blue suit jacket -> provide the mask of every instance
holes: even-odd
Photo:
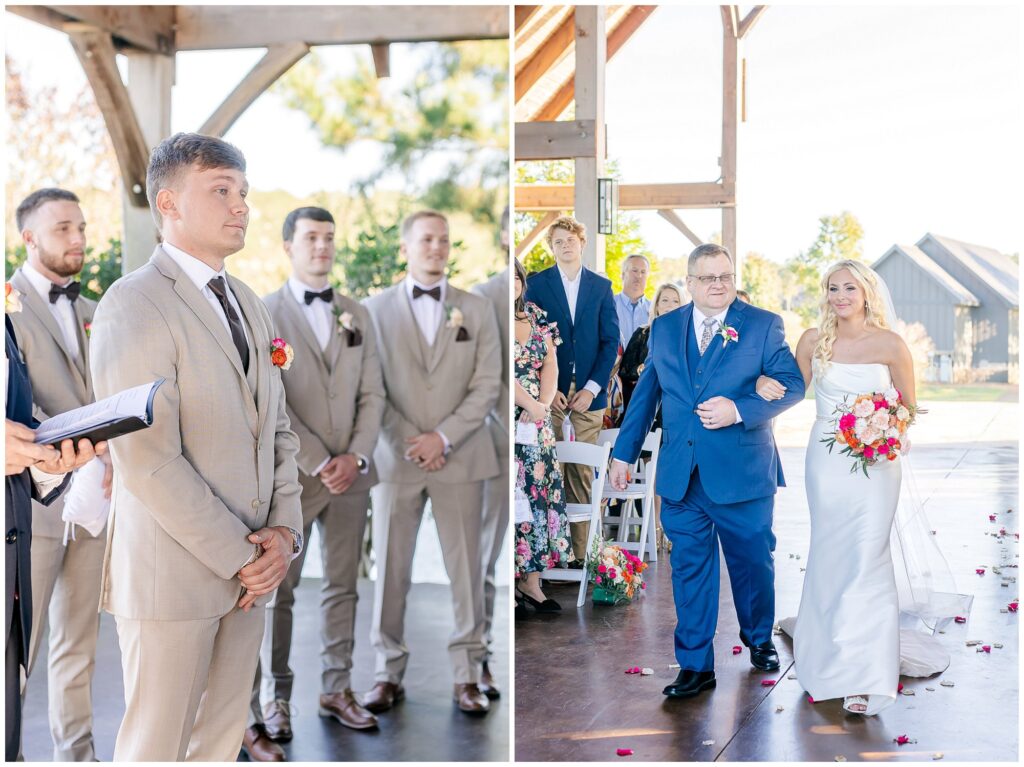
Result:
[[[568,303],[557,266],[553,266],[530,277],[527,284],[526,299],[536,304],[547,313],[547,321],[556,323],[562,342],[556,349],[558,368],[558,390],[567,396],[573,379],[574,366],[577,391],[592,379],[602,390],[594,399],[590,410],[604,410],[607,405],[607,389],[612,369],[617,358],[619,339],[618,319],[614,304],[610,280],[582,267],[574,323],[571,317]]]
[[[736,299],[727,311],[726,324],[738,331],[738,341],[727,343],[720,337],[714,336],[703,358],[688,360],[696,351],[696,341],[688,346],[688,334],[692,334],[693,303],[657,318],[652,325],[648,357],[628,407],[612,456],[628,463],[636,462],[658,406],[662,404],[663,430],[656,493],[675,502],[685,497],[693,467],[697,465],[704,490],[715,503],[732,504],[769,496],[785,483],[771,428],[771,420],[803,398],[805,390],[802,375],[786,342],[781,317]],[[695,412],[697,405],[717,395],[734,401],[743,420],[738,424],[715,430],[705,429]],[[777,380],[787,388],[786,396],[771,403],[764,400],[755,392],[756,379],[763,374]]]

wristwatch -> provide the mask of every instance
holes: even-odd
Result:
[[[292,552],[291,552],[293,556],[298,555],[302,550],[303,538],[301,533],[292,528],[288,527],[286,528],[292,536],[293,541]]]
[[[360,473],[365,473],[369,465],[367,459],[363,456],[357,453],[352,453],[356,459],[357,468]]]

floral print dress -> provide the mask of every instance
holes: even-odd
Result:
[[[565,567],[573,558],[568,520],[565,510],[563,478],[555,453],[555,436],[549,415],[540,427],[536,445],[515,444],[516,474],[516,497],[528,499],[533,521],[516,523],[515,565],[517,578],[531,572],[539,572],[558,566]],[[530,337],[524,345],[515,344],[515,372],[518,383],[535,399],[540,393],[540,375],[548,349],[548,340],[554,345],[560,343],[555,325],[546,321],[546,313],[533,303],[527,302],[526,309],[531,325]],[[517,421],[523,410],[517,406],[515,413]]]

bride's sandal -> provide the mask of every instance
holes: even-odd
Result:
[[[843,708],[850,713],[861,714],[865,714],[868,709],[868,701],[866,697],[862,696],[851,696],[844,698]]]

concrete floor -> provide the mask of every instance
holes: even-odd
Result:
[[[378,732],[355,732],[317,715],[320,673],[318,621],[318,581],[304,578],[296,596],[296,631],[292,651],[292,667],[296,675],[293,703],[299,713],[292,719],[295,739],[284,747],[292,761],[506,761],[509,757],[509,609],[498,610],[495,629],[497,662],[493,668],[503,694],[486,717],[478,718],[461,713],[452,702],[452,679],[445,645],[453,624],[449,590],[445,585],[413,584],[406,621],[411,658],[405,682],[407,699],[382,717]],[[94,681],[95,738],[99,759],[109,761],[124,708],[120,657],[113,620],[106,614],[102,618],[96,675]],[[41,659],[29,683],[23,735],[26,760],[47,761],[53,758],[48,725],[45,662]],[[368,640],[374,583],[364,580],[359,585],[353,684],[357,691],[368,690],[373,684],[374,656]],[[508,605],[508,588],[499,588],[499,605]]]
[[[1017,404],[956,405],[938,404],[914,443],[913,457],[918,484],[927,501],[927,513],[962,591],[976,595],[969,623],[947,627],[944,639],[953,659],[946,673],[927,679],[901,680],[917,694],[902,697],[874,719],[845,714],[839,700],[811,705],[792,674],[792,645],[786,636],[775,637],[783,669],[771,675],[753,671],[746,652],[733,657],[738,628],[723,565],[722,602],[715,645],[718,689],[689,700],[668,700],[660,692],[675,676],[672,637],[675,622],[667,558],[652,566],[645,598],[628,606],[567,609],[561,616],[535,616],[516,622],[516,760],[521,761],[613,761],[618,748],[633,748],[635,761],[833,761],[839,755],[850,761],[930,760],[939,752],[947,762],[1017,761],[1018,757],[1018,615],[999,612],[1020,593],[1016,581],[1003,588],[999,574],[975,575],[976,566],[1017,565],[1018,487]],[[776,496],[777,618],[796,614],[810,535],[803,484],[803,446],[814,403],[803,403],[776,425],[789,487]],[[565,605],[571,605],[576,591],[571,586],[553,585],[544,587]],[[986,655],[964,645],[972,638],[1004,645]],[[624,675],[631,666],[653,667],[654,676]],[[917,742],[898,747],[892,739],[904,734]],[[1001,541],[992,535],[1002,526],[1009,533]],[[761,679],[777,679],[775,687],[762,687]],[[1004,569],[1002,575],[1017,578],[1018,569]],[[939,681],[954,681],[953,688],[940,686]]]

